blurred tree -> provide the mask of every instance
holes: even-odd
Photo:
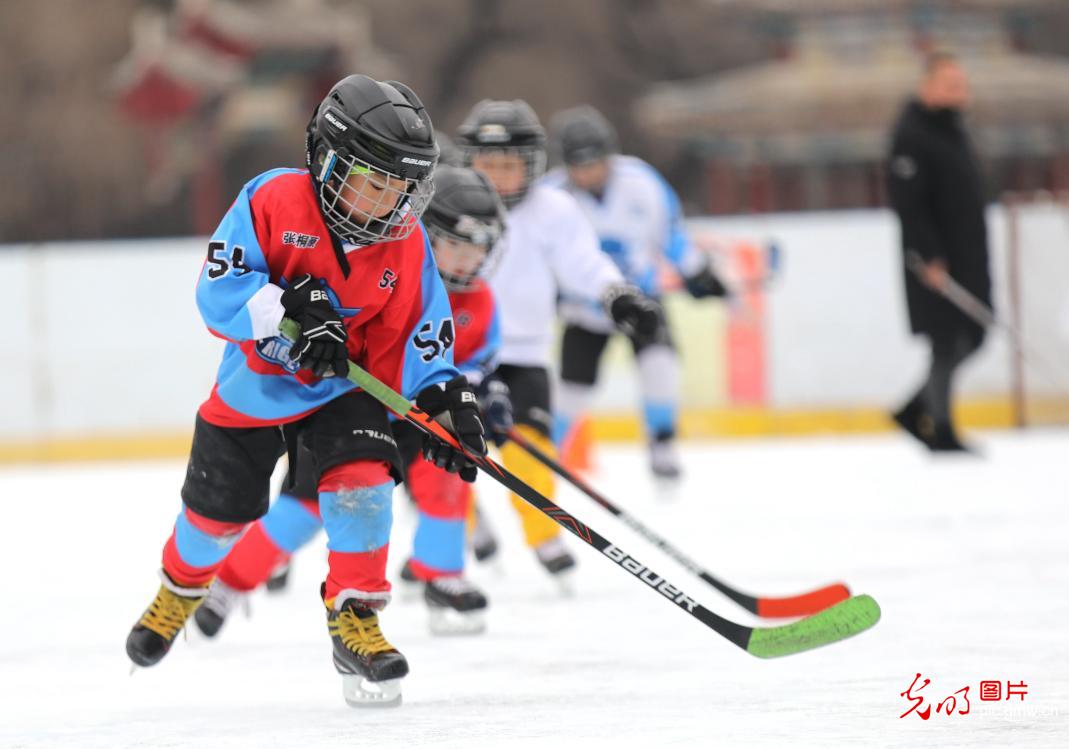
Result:
[[[0,4],[0,82],[5,100],[0,112],[0,157],[3,179],[0,183],[0,242],[31,241],[59,237],[102,237],[141,214],[145,206],[140,196],[143,167],[137,132],[114,107],[108,84],[113,66],[128,49],[129,17],[137,0],[112,0],[106,3],[86,3],[75,0],[10,0]],[[155,233],[178,232],[180,225],[160,226]]]

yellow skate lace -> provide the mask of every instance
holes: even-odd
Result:
[[[156,596],[138,623],[169,640],[173,640],[184,625],[186,621],[203,601],[203,597],[192,598],[178,595],[162,584]]]
[[[360,655],[366,655],[394,650],[393,646],[386,640],[380,629],[376,615],[362,619],[349,609],[340,612],[337,618],[329,623],[330,635],[339,637],[348,649]]]

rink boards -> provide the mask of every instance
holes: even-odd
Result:
[[[682,362],[682,428],[685,435],[705,437],[792,433],[876,431],[890,428],[884,413],[912,388],[927,364],[924,346],[908,336],[894,218],[884,210],[692,220],[695,235],[718,237],[717,265],[730,280],[740,275],[739,247],[759,247],[773,239],[780,248],[779,270],[767,289],[730,304],[694,301],[677,292],[666,300]],[[0,388],[10,395],[0,415],[0,462],[34,458],[177,455],[186,450],[194,410],[210,390],[222,344],[205,331],[194,306],[193,288],[203,260],[203,241],[189,238],[12,246],[0,250],[0,272],[10,282],[0,303],[12,356],[0,375]],[[995,331],[960,376],[960,413],[966,426],[1007,427],[1013,421],[1010,347],[1005,336]],[[1019,264],[1028,307],[1039,324],[1030,327],[1031,345],[1069,363],[1069,295],[1054,294],[1047,277],[1067,276],[1050,265],[1069,253],[1048,252],[1048,257]],[[608,350],[594,416],[595,433],[604,438],[629,439],[638,434],[638,386],[628,345],[617,339]],[[996,306],[1006,310],[1005,236],[1001,208],[990,211]],[[1033,378],[1040,410],[1064,409],[1069,384]],[[1056,216],[1036,230],[1060,242],[1069,223]]]

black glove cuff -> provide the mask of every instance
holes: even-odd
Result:
[[[489,375],[483,379],[475,389],[479,401],[482,402],[497,397],[502,397],[509,398],[511,394],[508,386],[505,382],[494,375]]]
[[[427,387],[418,394],[416,400],[417,406],[430,416],[436,416],[452,408],[456,408],[462,404],[456,391],[460,389],[470,390],[470,385],[464,375],[459,375],[443,384],[438,384]]]
[[[316,285],[311,274],[305,274],[292,282],[288,288],[284,290],[280,298],[280,302],[287,314],[292,317],[299,315],[310,302],[310,293]]]
[[[711,297],[725,297],[729,291],[709,265],[708,265],[699,272],[683,279],[684,286],[691,295],[696,298]]]
[[[605,309],[612,318],[616,321],[618,313],[613,311],[617,301],[624,297],[641,297],[642,293],[640,289],[630,284],[617,284],[608,288],[602,297],[601,301]]]

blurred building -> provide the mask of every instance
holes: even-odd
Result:
[[[173,201],[180,188],[189,190],[192,229],[196,233],[210,233],[219,219],[219,211],[250,177],[271,167],[301,165],[303,132],[314,107],[337,79],[355,70],[379,77],[393,77],[396,69],[372,41],[367,14],[361,7],[322,0],[172,0],[145,4],[131,17],[131,47],[114,71],[113,84],[121,111],[141,125],[147,170],[146,192],[158,203]]]
[[[995,185],[1028,188],[1064,183],[1065,65],[1036,51],[1069,56],[1069,3],[1032,0],[810,0],[539,0],[109,0],[0,3],[0,82],[6,97],[0,112],[0,242],[202,234],[212,229],[245,180],[268,168],[302,163],[303,131],[315,102],[335,79],[354,71],[405,81],[421,94],[438,128],[450,133],[479,98],[525,98],[545,120],[564,107],[590,102],[616,124],[624,150],[647,159],[666,175],[690,213],[867,205],[880,202],[879,158],[889,121],[918,74],[914,54],[939,40],[967,52],[979,99],[974,119]]]
[[[882,165],[890,126],[903,102],[919,82],[923,52],[946,46],[960,55],[971,79],[975,99],[968,121],[994,190],[1069,189],[1069,61],[1026,53],[1021,47],[1022,33],[1048,3],[1037,0],[965,0],[949,3],[896,0],[813,0],[804,4],[782,0],[756,0],[747,4],[761,12],[761,28],[774,42],[778,59],[689,82],[660,84],[635,104],[637,118],[650,136],[680,143],[690,163],[700,163],[704,171],[704,209],[714,213],[827,209],[873,206],[884,204]]]

